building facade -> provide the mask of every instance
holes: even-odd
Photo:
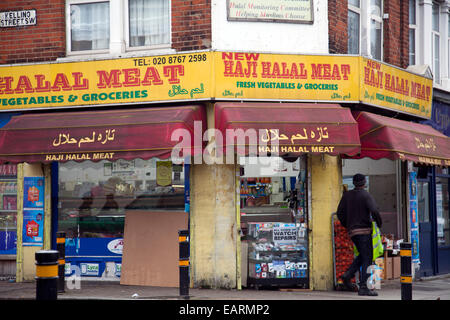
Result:
[[[375,195],[387,221],[384,232],[398,239],[410,237],[409,173],[416,170],[413,163],[441,163],[442,168],[449,165],[448,140],[428,127],[417,127],[419,140],[424,130],[435,139],[440,150],[391,149],[385,154],[367,152],[360,136],[366,121],[401,121],[397,129],[404,133],[408,123],[431,119],[432,82],[427,75],[409,71],[411,25],[408,1],[303,1],[275,3],[239,1],[112,0],[108,1],[77,0],[37,1],[5,1],[0,4],[1,26],[0,73],[0,96],[3,124],[0,156],[4,167],[5,186],[2,261],[14,270],[17,282],[34,278],[34,251],[55,247],[56,231],[66,231],[66,275],[78,272],[84,277],[120,281],[125,284],[178,286],[177,230],[189,229],[191,286],[237,288],[249,285],[298,285],[317,290],[330,290],[335,283],[331,218],[349,177],[359,171],[369,176],[369,191]],[[45,194],[43,201],[30,201],[30,192]],[[264,237],[270,237],[270,248],[261,244]],[[228,137],[239,130],[245,133],[242,141],[240,136]],[[281,155],[262,164],[273,152]],[[296,202],[286,201],[295,194]],[[254,137],[258,148],[252,151]],[[385,190],[387,180],[392,188]]]

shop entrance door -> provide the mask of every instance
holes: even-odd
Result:
[[[425,179],[418,179],[418,189],[417,189],[419,224],[419,239],[420,269],[420,276],[430,276],[434,274],[433,265],[434,258],[433,253],[432,228],[432,225],[430,217],[431,206],[430,199],[430,183],[429,178]]]

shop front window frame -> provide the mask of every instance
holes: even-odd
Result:
[[[168,160],[154,158],[147,160],[138,159],[129,161],[119,160],[111,162],[105,160],[95,163],[89,161],[78,163],[72,161],[68,163],[63,163],[59,165],[58,183],[59,187],[58,196],[59,207],[58,212],[58,230],[66,232],[66,238],[123,238],[126,211],[156,212],[185,212],[185,202],[186,166],[172,163]],[[158,162],[171,164],[167,166],[160,165],[158,170]],[[129,167],[123,166],[129,162]],[[167,174],[163,175],[167,170]]]
[[[449,206],[450,200],[450,175],[446,173],[447,169],[440,172],[436,172],[436,204],[436,223],[437,231],[436,229],[438,248],[450,248],[450,210]],[[440,236],[440,225],[443,224],[442,231],[444,235]],[[442,186],[441,188],[438,188],[438,184]],[[443,182],[445,183],[439,183],[439,181]]]

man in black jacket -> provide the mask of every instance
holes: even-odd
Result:
[[[367,282],[369,275],[367,272],[368,267],[372,264],[373,256],[372,233],[372,223],[371,216],[376,222],[378,227],[381,228],[382,220],[374,199],[365,189],[364,191],[366,181],[365,176],[361,174],[356,174],[353,178],[354,189],[344,193],[340,201],[337,211],[337,215],[340,222],[347,230],[349,235],[356,247],[359,253],[349,268],[344,274],[342,278],[345,286],[348,290],[352,290],[351,280],[360,267],[362,267],[360,282],[359,295],[376,296],[376,292],[368,289]]]

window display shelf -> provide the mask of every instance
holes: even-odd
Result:
[[[247,281],[249,285],[255,286],[256,288],[263,287],[276,286],[274,287],[287,286],[296,286],[306,288],[308,288],[309,284],[309,279],[308,277],[304,278],[255,278],[249,277]]]

